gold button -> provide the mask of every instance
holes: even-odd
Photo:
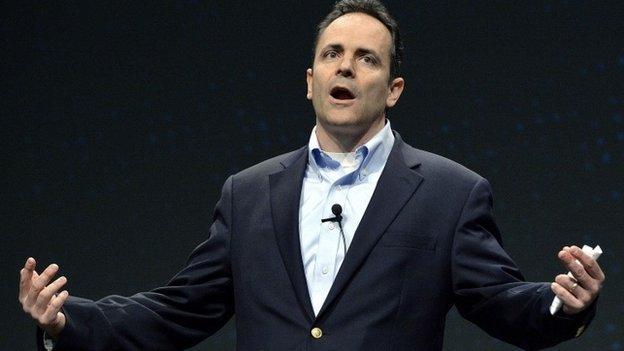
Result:
[[[314,338],[318,339],[322,337],[322,330],[320,328],[316,327],[315,327],[311,329],[311,334]]]
[[[579,337],[584,331],[585,329],[585,325],[582,326],[577,329],[577,331],[575,337]]]

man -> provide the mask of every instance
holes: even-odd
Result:
[[[24,309],[54,341],[58,350],[169,350],[189,347],[218,330],[236,312],[238,350],[441,350],[446,312],[455,304],[462,315],[496,337],[526,349],[544,348],[581,334],[595,313],[595,302],[605,278],[598,264],[575,246],[562,248],[559,257],[575,276],[558,275],[553,283],[527,283],[500,245],[500,235],[491,213],[492,199],[488,181],[468,169],[442,157],[410,147],[392,130],[384,112],[396,104],[405,86],[399,72],[402,49],[397,25],[380,3],[370,0],[346,0],[339,2],[319,26],[312,68],[307,70],[307,98],[312,101],[317,120],[307,147],[270,159],[228,178],[215,211],[208,239],[194,250],[185,267],[165,286],[129,297],[110,296],[95,302],[71,296],[65,291],[55,295],[67,281],[64,276],[48,284],[59,268],[53,264],[37,275],[34,259],[29,258],[20,274],[20,301]],[[547,311],[555,295],[563,301],[563,310],[553,315]]]

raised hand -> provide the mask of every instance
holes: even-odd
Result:
[[[19,295],[18,298],[24,311],[31,316],[46,333],[52,337],[56,337],[64,327],[66,322],[65,316],[60,310],[69,295],[67,290],[57,293],[67,282],[66,277],[62,276],[49,284],[50,281],[59,270],[58,265],[54,264],[49,265],[40,275],[35,271],[36,261],[32,258],[28,258],[24,266],[20,271]]]
[[[563,311],[568,314],[576,314],[586,309],[596,298],[601,290],[605,280],[605,275],[596,261],[584,253],[579,247],[575,246],[568,247],[566,246],[558,253],[558,257],[564,266],[572,273],[573,277],[563,274],[557,276],[551,286],[552,291],[563,301]]]

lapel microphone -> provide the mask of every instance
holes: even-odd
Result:
[[[342,238],[344,254],[346,255],[346,241],[344,233],[342,227],[341,222],[343,218],[341,214],[342,214],[342,207],[338,204],[334,204],[331,208],[332,212],[334,215],[334,217],[327,218],[321,219],[322,224],[323,223],[328,222],[337,222],[340,230],[340,234]]]
[[[342,218],[341,214],[342,212],[342,207],[338,204],[333,204],[331,208],[332,212],[334,215],[334,217],[327,218],[321,219],[322,224],[323,223],[328,222],[338,222],[340,226]]]

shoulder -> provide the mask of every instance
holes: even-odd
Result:
[[[487,180],[478,173],[459,163],[443,156],[427,151],[416,148],[402,141],[401,152],[405,160],[413,160],[412,162],[419,165],[413,169],[418,173],[428,182],[441,186],[455,188],[471,189],[479,182],[487,182]]]
[[[430,194],[435,194],[435,198],[445,199],[448,201],[455,199],[462,201],[470,196],[471,193],[477,188],[483,190],[486,194],[491,194],[492,190],[488,181],[478,173],[459,163],[443,156],[413,147],[399,139],[398,148],[407,165],[411,167],[413,171],[423,178],[423,188]]]
[[[491,207],[493,202],[493,193],[490,183],[481,175],[458,162],[434,153],[414,148],[404,143],[402,150],[405,158],[411,158],[418,161],[417,166],[411,169],[423,178],[421,195],[425,200],[430,208],[439,211],[451,210],[455,213],[462,213],[465,205],[473,197],[478,204],[486,204]]]
[[[279,172],[298,160],[302,157],[307,157],[307,146],[279,155],[263,161],[245,169],[232,176],[238,180],[247,180],[263,178],[274,173]]]

